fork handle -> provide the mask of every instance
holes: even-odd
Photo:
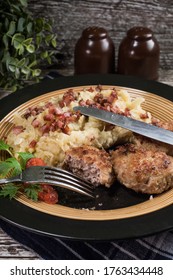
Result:
[[[5,184],[15,182],[21,182],[21,179],[16,177],[11,177],[13,178],[8,178],[0,179],[0,184]]]

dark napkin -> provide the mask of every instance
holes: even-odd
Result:
[[[45,236],[45,235],[38,234],[15,226],[0,219],[0,225],[3,230],[10,236],[21,244],[31,249],[36,253],[43,259],[60,260],[121,260],[164,260],[173,259],[173,230],[166,231],[158,234],[143,238],[124,240],[119,240],[107,242],[89,241],[76,241]],[[53,79],[56,77],[60,76],[59,73],[53,71],[44,79]]]
[[[85,241],[77,241],[60,239],[60,238],[49,237],[25,230],[10,224],[0,219],[0,225],[3,230],[10,236],[21,244],[30,248],[36,253],[43,259],[50,260],[173,260],[173,230],[147,237],[138,239],[123,240],[119,240],[107,242]]]

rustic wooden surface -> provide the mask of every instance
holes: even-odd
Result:
[[[24,246],[15,241],[11,238],[5,233],[0,228],[0,259],[28,259],[26,260],[40,259],[40,257],[35,253]],[[159,81],[173,86],[173,70],[161,70],[160,72],[160,76]],[[62,70],[62,73],[66,75],[70,74],[69,73],[69,71],[65,70]]]
[[[61,54],[58,62],[66,65],[64,66],[73,65],[74,47],[83,30],[89,26],[101,26],[107,29],[114,42],[116,51],[116,62],[117,60],[117,53],[120,42],[128,29],[134,26],[146,26],[152,29],[159,43],[161,51],[160,58],[160,67],[164,69],[173,69],[173,0],[154,0],[150,1],[144,0],[99,0],[101,1],[93,0],[84,0],[80,1],[74,0],[39,0],[41,1],[33,0],[28,0],[30,10],[34,13],[35,16],[43,16],[54,20],[54,31],[57,35],[58,42],[57,51]]]
[[[38,255],[32,251],[28,249],[22,245],[15,241],[11,238],[5,233],[3,232],[1,228],[0,229],[0,260],[3,259],[18,259],[31,260],[40,259]]]

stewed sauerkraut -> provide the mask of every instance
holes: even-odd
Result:
[[[51,98],[48,102],[36,104],[38,106],[29,107],[23,114],[15,113],[13,121],[14,126],[7,137],[7,143],[12,146],[15,152],[29,152],[34,153],[36,157],[42,158],[48,165],[59,166],[63,164],[65,153],[69,148],[82,146],[83,145],[89,145],[106,149],[115,144],[127,141],[131,135],[131,132],[120,127],[111,125],[91,117],[87,117],[80,114],[80,112],[74,112],[73,107],[78,105],[85,106],[91,106],[106,110],[150,123],[151,121],[151,114],[142,109],[141,105],[144,101],[144,98],[140,97],[133,99],[130,95],[127,90],[113,88],[105,89],[101,86],[91,86],[80,91],[73,89],[69,89],[64,93]]]

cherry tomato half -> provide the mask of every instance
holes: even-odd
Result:
[[[38,199],[45,202],[49,204],[56,204],[58,201],[58,196],[57,192],[53,189],[53,187],[47,184],[42,184],[41,186],[42,190],[38,193]]]
[[[40,185],[42,189],[39,193],[38,191],[38,199],[45,202],[49,204],[56,204],[58,201],[58,194],[53,188],[53,187],[47,184],[42,184]],[[32,166],[44,166],[46,165],[44,161],[40,158],[32,158],[28,160],[26,164],[26,168],[28,168]]]
[[[45,166],[46,165],[44,161],[40,158],[32,158],[28,160],[26,164],[26,168],[33,166]]]

